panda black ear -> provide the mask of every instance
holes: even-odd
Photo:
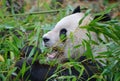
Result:
[[[73,10],[72,14],[81,12],[80,7],[79,5],[78,7],[77,7]]]
[[[108,14],[103,14],[105,15],[100,16],[102,15],[98,15],[93,18],[96,19],[100,17],[101,17],[99,21],[110,21],[111,19],[110,15]]]

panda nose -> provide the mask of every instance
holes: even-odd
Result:
[[[48,42],[50,39],[45,37],[43,39],[44,42]]]

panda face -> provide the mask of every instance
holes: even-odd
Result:
[[[43,42],[44,46],[49,47],[59,47],[63,46],[65,41],[66,41],[70,34],[70,33],[75,31],[76,29],[77,27],[78,29],[80,18],[81,20],[84,16],[84,13],[76,13],[65,17],[58,22],[55,27],[56,28],[52,28],[54,29],[52,30],[47,33],[43,35]]]

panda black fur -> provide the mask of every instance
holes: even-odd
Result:
[[[86,80],[96,73],[97,74],[97,73],[100,73],[100,70],[98,69],[98,66],[101,67],[101,65],[98,62],[92,62],[91,60],[86,60],[86,57],[85,56],[80,57],[76,62],[78,62],[81,63],[84,67],[85,69],[83,75],[80,78],[77,77],[79,76],[80,72],[76,68],[74,68],[74,66],[70,67],[71,71],[72,74],[70,74],[69,69],[67,67],[63,67],[63,66],[59,68],[59,70],[58,70],[58,65],[54,65],[54,66],[52,66],[47,64],[42,64],[39,62],[39,60],[36,60],[33,62],[33,58],[23,58],[16,62],[15,67],[17,67],[16,71],[14,72],[14,74],[17,74],[17,75],[12,75],[13,76],[13,81],[15,79],[15,77],[18,77],[18,75],[20,80],[25,81],[27,80],[27,81],[30,80],[30,81],[44,81],[46,80],[55,73],[63,69],[66,69],[62,71],[60,73],[57,73],[58,76],[57,77],[52,78],[49,80],[48,81],[53,81],[53,80],[56,80],[59,81],[60,80],[61,81],[60,79],[58,79],[60,76],[75,76],[77,78],[77,81],[86,81]],[[22,52],[28,52],[27,54],[29,55],[30,52],[34,48],[34,46],[31,46],[29,47],[29,46],[25,46],[27,50],[24,49],[24,50],[21,50]],[[21,70],[24,64],[26,64],[26,68],[28,68],[28,69],[26,69],[26,71],[25,71],[24,76],[22,77],[22,74],[20,73],[21,72]],[[95,78],[90,79],[90,81],[96,81],[96,79]],[[67,59],[64,61],[64,63],[69,62],[69,59]],[[40,51],[40,49],[37,48],[36,51]],[[62,81],[66,81],[66,79],[63,80]],[[29,52],[27,50],[29,50]],[[72,79],[70,81],[72,81]]]
[[[16,64],[15,67],[17,67],[17,70],[15,71],[16,75],[17,73],[18,75],[21,70],[24,63],[26,63],[26,67],[30,68],[28,69],[27,70],[24,75],[22,79],[22,73],[19,78],[24,81],[26,80],[35,81],[45,81],[56,72],[57,68],[57,65],[53,66],[52,66],[45,64],[40,64],[38,60],[36,60],[32,65],[32,59],[26,59],[28,60],[24,59],[19,60]],[[64,67],[62,69],[61,67],[59,71],[63,69],[66,69],[57,74],[59,76],[50,79],[50,80],[47,81],[51,81],[56,80],[58,81],[62,79],[57,79],[61,76],[75,76],[77,79],[77,81],[85,81],[89,78],[92,77],[96,72],[96,74],[100,73],[100,69],[99,71],[98,68],[99,63],[95,62],[91,62],[91,60],[88,60],[84,61],[85,59],[85,57],[81,56],[83,57],[80,57],[81,62],[85,69],[84,72],[80,78],[77,77],[81,74],[80,73],[76,68],[75,70],[74,66],[70,68],[71,70],[72,75],[71,73],[70,75],[69,69]],[[92,78],[88,81],[96,81],[96,79],[94,78]],[[66,81],[66,79],[65,79],[61,81]],[[72,80],[73,79],[69,80],[72,81]]]
[[[20,57],[26,58],[27,56],[28,58],[32,50],[33,51],[33,55],[32,53],[30,57],[34,57],[36,53],[37,54],[41,54],[41,49],[32,45],[27,46],[29,45],[27,45],[25,46],[20,50],[21,52]]]

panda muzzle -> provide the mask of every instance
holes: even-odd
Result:
[[[53,48],[51,53],[47,54],[47,57],[51,59],[58,58],[63,55],[63,50],[62,50],[59,48],[53,47],[55,48]]]

